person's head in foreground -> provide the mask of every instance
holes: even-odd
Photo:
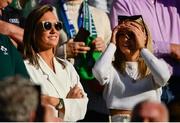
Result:
[[[0,121],[12,122],[29,122],[36,121],[37,115],[38,115],[38,111],[40,104],[39,93],[38,86],[34,86],[30,81],[19,76],[15,76],[17,77],[12,77],[5,79],[0,82]]]
[[[169,120],[169,115],[168,110],[164,104],[159,102],[146,100],[144,101],[143,101],[137,104],[134,108],[132,114],[131,121],[134,122],[168,122]]]

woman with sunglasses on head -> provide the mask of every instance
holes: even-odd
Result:
[[[106,101],[107,107],[109,108],[111,115],[111,121],[117,121],[121,122],[130,120],[131,110],[133,109],[134,105],[143,100],[149,99],[150,100],[155,100],[160,101],[161,91],[161,87],[165,85],[170,77],[170,73],[167,65],[164,61],[157,58],[151,53],[151,37],[148,30],[141,17],[126,17],[126,19],[113,29],[113,31],[110,43],[100,59],[96,63],[93,69],[93,72],[96,78],[99,80],[100,84],[105,85],[104,93],[104,97]],[[112,60],[114,55],[114,61]]]
[[[56,114],[65,121],[76,121],[84,118],[86,111],[88,99],[80,83],[78,74],[76,72],[72,64],[67,61],[63,59],[59,59],[55,54],[58,43],[60,36],[60,32],[62,28],[62,23],[58,21],[58,20],[53,11],[52,7],[48,5],[44,5],[33,10],[28,17],[26,23],[23,40],[24,44],[24,49],[23,53],[25,58],[25,64],[30,76],[31,80],[36,84],[40,84],[42,87],[42,101],[53,106],[58,113]]]

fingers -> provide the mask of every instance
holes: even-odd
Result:
[[[88,53],[86,52],[90,50],[90,47],[86,46],[84,42],[73,42],[73,46],[72,47],[73,49],[72,50],[75,55],[79,54],[80,53]]]
[[[112,31],[111,39],[111,43],[117,44],[116,43],[116,35],[120,28],[120,25],[116,26]]]
[[[102,38],[98,37],[94,40],[93,39],[92,45],[94,46],[94,50],[97,51],[103,52],[104,51],[106,47],[104,41],[103,42]]]
[[[73,93],[76,95],[78,96],[76,97],[82,98],[84,96],[83,93],[82,89],[77,86],[79,85],[76,84],[73,89]]]
[[[128,21],[130,22],[123,23],[121,26],[121,28],[124,28],[128,30],[133,32],[134,34],[138,34],[144,36],[145,36],[145,30],[144,32],[145,28],[145,27],[135,22]]]
[[[176,44],[170,44],[171,54],[172,57],[178,61],[180,61],[180,45]]]
[[[78,53],[88,53],[86,52],[90,50],[90,47],[86,46],[84,42],[76,42],[74,45],[75,52]]]
[[[125,35],[126,34],[128,30],[129,32],[133,33],[134,37],[134,40],[136,44],[136,49],[141,49],[145,47],[146,42],[146,38],[145,27],[135,22],[129,21],[126,22],[121,24],[120,25],[120,31],[124,31]]]
[[[70,57],[76,57],[78,54],[83,53],[87,53],[90,49],[90,47],[86,46],[84,42],[77,42],[69,41],[67,44],[66,50],[67,52],[67,56]]]
[[[82,89],[78,87],[77,83],[73,88],[70,88],[70,90],[67,96],[67,98],[83,98],[84,96]]]
[[[85,46],[87,45],[83,42],[68,42],[67,47],[67,55],[73,57],[77,56],[79,54],[83,54],[87,53],[90,49],[90,48],[89,46]],[[106,46],[103,40],[101,39],[103,38],[98,37],[94,40],[93,40],[92,44],[93,46],[93,50],[103,52],[105,50]]]

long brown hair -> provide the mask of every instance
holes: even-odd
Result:
[[[50,11],[51,12],[53,12],[53,7],[49,5],[43,5],[41,6],[40,6],[35,9],[31,12],[27,18],[25,27],[23,41],[24,45],[23,54],[24,58],[29,60],[30,64],[35,65],[33,66],[39,67],[38,59],[38,55],[37,54],[39,51],[39,44],[38,40],[39,36],[39,31],[38,27],[41,27],[37,25],[40,23],[38,22],[44,14]],[[64,67],[65,67],[63,62],[57,59],[63,66]],[[56,48],[54,48],[54,55],[56,52]]]
[[[118,48],[117,48],[115,54],[115,60],[113,62],[114,67],[119,71],[120,71],[120,73],[125,75],[125,67],[126,63],[125,65],[126,60],[125,56],[121,51],[119,48]],[[146,42],[145,47],[151,51],[152,53],[152,41],[150,33],[147,27],[142,18],[141,16],[140,18],[139,18],[135,20],[128,20],[128,19],[124,21],[132,21],[137,23],[143,27],[147,37],[146,40]],[[138,68],[139,74],[138,79],[144,78],[146,76],[150,73],[150,71],[144,61],[140,56],[137,62],[138,62]],[[119,41],[118,36],[119,38],[118,34],[116,40]],[[119,43],[115,43],[117,44],[117,47],[120,47],[118,46],[119,44]]]

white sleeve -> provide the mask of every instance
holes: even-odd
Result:
[[[115,49],[116,51],[116,46],[114,44],[110,43],[105,51],[102,55],[101,58],[97,61],[96,62],[92,70],[93,74],[97,80],[98,80],[101,85],[108,84],[111,80],[112,79],[114,78],[112,77],[111,77],[113,73],[112,74],[113,69],[114,69],[112,65],[112,60],[114,55]]]
[[[87,95],[84,90],[80,82],[79,76],[71,63],[68,63],[70,76],[72,82],[72,86],[75,86],[73,85],[78,84],[78,88],[79,86],[83,91],[83,93],[84,97],[79,99],[71,99],[69,98],[63,99],[65,108],[64,121],[75,121],[83,119],[86,113],[87,109],[88,98]]]
[[[93,71],[93,75],[95,76],[98,81],[99,79],[100,84],[102,85],[107,84],[114,79],[114,73],[113,73],[115,70],[113,66],[112,65],[112,60],[114,55],[115,49],[116,51],[116,46],[114,44],[110,43],[105,51],[102,55],[100,59],[96,62],[92,70]]]
[[[169,79],[171,75],[170,74],[170,70],[169,72],[168,66],[165,61],[159,59],[152,54],[148,49],[144,48],[141,51],[141,55],[144,60],[146,64],[149,68],[151,71],[151,75],[152,73],[155,83],[159,86],[164,86],[167,82]]]
[[[117,71],[112,64],[112,59],[113,61],[115,50],[116,52],[116,48],[115,44],[111,43],[110,43],[103,54],[102,54],[101,58],[97,61],[96,62],[92,70],[93,72],[93,74],[97,80],[98,80],[101,85],[107,85],[111,88],[113,86],[117,86],[115,87],[119,89],[117,91],[119,94],[124,92],[125,89],[124,84],[121,80],[119,75]]]
[[[65,122],[68,121],[75,121],[83,119],[86,113],[87,107],[88,98],[85,96],[84,98],[80,99],[71,99],[69,98],[63,99],[65,108],[64,120]]]

